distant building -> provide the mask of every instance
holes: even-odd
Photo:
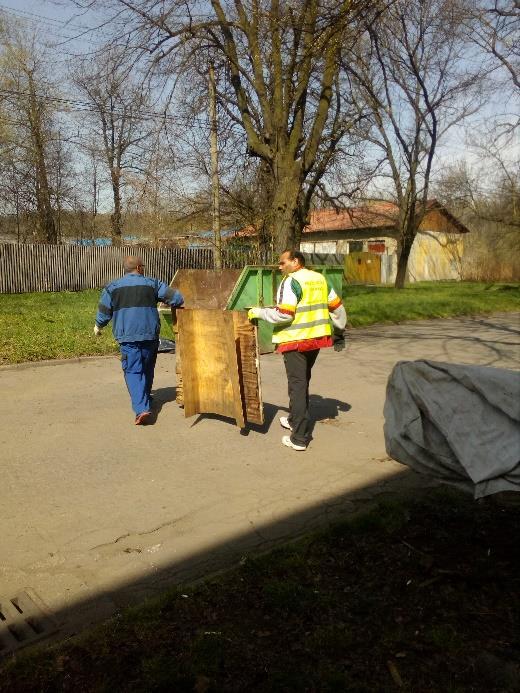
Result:
[[[104,247],[112,245],[112,238],[100,237],[93,239],[64,239],[64,242],[73,245],[88,247],[96,246],[97,247]],[[134,236],[122,236],[122,245],[148,245],[148,240]]]
[[[366,278],[373,283],[393,283],[396,277],[398,232],[397,228],[398,208],[394,203],[385,201],[373,201],[360,206],[340,210],[328,209],[313,210],[310,214],[310,223],[304,228],[300,245],[301,251],[312,256],[331,256],[336,258],[336,262],[345,259],[347,270],[356,276],[356,265],[360,280]],[[463,237],[470,231],[436,200],[431,200],[412,247],[408,265],[408,281],[445,280],[460,280],[460,262],[463,250]],[[251,226],[238,232],[240,236],[251,237],[257,235]]]
[[[193,232],[184,235],[180,235],[170,238],[161,238],[157,239],[157,243],[162,247],[177,247],[194,249],[199,248],[214,248],[215,244],[214,239],[214,232],[211,230],[202,230],[204,231]],[[232,229],[221,230],[221,237],[223,241],[227,241],[236,236],[236,230]]]
[[[311,212],[309,225],[305,227],[300,248],[305,253],[334,253],[338,254],[367,253],[379,256],[380,272],[380,283],[394,283],[397,269],[397,205],[391,202],[373,202],[366,205],[339,211],[331,210],[316,210]],[[460,280],[460,261],[463,250],[463,235],[470,231],[446,209],[435,200],[431,200],[413,244],[408,263],[408,281],[449,280]],[[355,261],[362,265],[370,257],[360,255]]]

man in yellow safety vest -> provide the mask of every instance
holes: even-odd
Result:
[[[292,432],[282,438],[283,445],[298,451],[304,451],[309,443],[309,385],[312,369],[321,348],[334,346],[339,352],[344,346],[343,332],[346,325],[346,313],[340,299],[321,274],[305,268],[305,257],[300,251],[287,250],[280,256],[279,267],[284,276],[279,288],[276,307],[252,307],[247,314],[250,320],[262,319],[274,325],[273,340],[277,351],[282,353],[287,374],[289,399],[289,417],[280,417],[280,425]]]

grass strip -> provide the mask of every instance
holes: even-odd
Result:
[[[0,295],[0,364],[14,364],[29,361],[72,358],[82,356],[97,356],[117,353],[118,347],[112,335],[111,326],[107,327],[98,338],[93,336],[93,329],[100,293],[97,289],[78,292],[36,293]],[[169,339],[173,339],[171,328],[161,313],[161,335]]]
[[[397,323],[408,320],[440,318],[469,315],[477,315],[520,310],[520,284],[514,284],[462,282],[422,282],[409,285],[400,291],[390,287],[376,287],[349,285],[345,286],[343,296],[349,318],[349,324],[353,327],[367,326],[376,323]]]
[[[93,337],[92,330],[100,292],[96,290],[79,292],[8,294],[0,295],[0,364],[13,364],[32,361],[112,354],[118,350],[109,326],[98,339]],[[460,315],[478,315],[496,312],[520,310],[520,284],[451,283],[417,283],[398,291],[392,287],[345,286],[344,299],[351,327],[367,326],[376,323],[396,323],[407,320],[450,317]],[[161,319],[161,336],[172,339],[171,329],[163,315]]]

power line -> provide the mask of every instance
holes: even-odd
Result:
[[[132,113],[126,113],[118,109],[107,110],[96,106],[90,103],[68,98],[55,97],[48,95],[44,95],[34,94],[36,99],[63,104],[63,109],[57,108],[58,112],[82,112],[101,113],[105,115],[114,115],[120,117],[124,117],[130,120],[136,120],[140,119],[147,120],[164,120],[187,125],[194,123],[207,125],[207,121],[199,116],[194,116],[193,118],[169,115],[169,114],[143,110]],[[11,90],[0,87],[0,93],[7,94],[13,96],[21,96],[28,97],[31,93],[18,90]]]
[[[14,8],[1,4],[0,5],[0,9],[9,13],[20,16],[25,19],[25,15],[36,18],[39,20],[43,20],[46,22],[51,22],[63,26],[67,25],[72,28],[83,29],[88,29],[89,27],[71,24],[67,21],[60,20],[50,17],[31,12],[27,10],[18,9]]]
[[[31,12],[27,10],[17,9],[1,4],[0,5],[0,10],[1,10],[27,20],[35,22],[42,22],[53,25],[57,25],[64,28],[67,27],[81,31],[90,32],[97,32],[102,33],[108,36],[108,32],[100,31],[100,27],[91,27],[72,23],[68,20],[61,20]],[[57,28],[57,26],[53,26],[53,28]]]
[[[11,14],[18,19],[38,25],[43,25],[49,31],[49,40],[48,47],[55,50],[65,44],[80,40],[84,42],[98,47],[102,44],[100,40],[94,40],[99,36],[102,38],[109,39],[113,37],[109,32],[103,31],[98,27],[87,27],[70,23],[23,10],[16,10],[0,4],[0,14],[5,13]],[[69,33],[64,33],[63,30],[70,27],[71,31],[75,29],[80,33],[73,35]]]

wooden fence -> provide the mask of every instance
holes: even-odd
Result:
[[[139,255],[143,260],[146,275],[156,277],[169,284],[178,268],[213,269],[213,252],[211,248],[187,249],[183,248],[119,247],[88,247],[61,245],[28,245],[0,244],[0,293],[8,293],[75,291],[93,288],[97,289],[123,274],[122,263],[123,258],[128,255]],[[242,267],[247,264],[253,264],[253,257],[249,252],[223,251],[223,267]]]

